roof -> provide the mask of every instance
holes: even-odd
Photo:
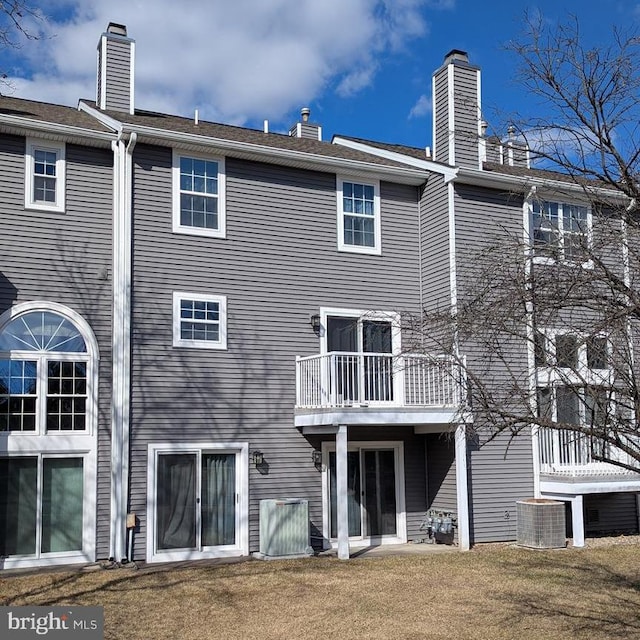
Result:
[[[419,160],[432,160],[432,158],[426,154],[426,149],[423,148],[407,146],[398,144],[387,143],[339,134],[335,134],[333,138],[341,138],[364,144],[376,148],[384,150],[409,156]]]
[[[139,110],[133,114],[110,110],[99,110],[105,115],[124,124],[127,129],[138,130],[142,127],[178,134],[201,137],[205,139],[222,140],[286,151],[292,151],[312,155],[389,167],[408,168],[404,163],[323,141],[307,138],[299,138],[279,133],[266,133],[260,130],[199,120],[197,124],[193,118]],[[82,100],[88,105],[97,110],[95,101]]]
[[[23,120],[37,122],[42,124],[61,125],[100,133],[111,132],[109,128],[87,114],[80,111],[77,108],[5,96],[0,95],[0,122]]]

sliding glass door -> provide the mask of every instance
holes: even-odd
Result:
[[[237,454],[201,451],[178,453],[159,453],[157,459],[156,484],[156,536],[155,545],[158,552],[174,550],[188,550],[201,551],[207,548],[233,546],[237,544],[238,515],[237,510]]]
[[[336,354],[333,360],[331,375],[331,384],[335,389],[335,394],[339,402],[393,402],[392,322],[388,321],[336,316],[327,316],[327,331],[326,340],[327,352]]]
[[[349,537],[356,539],[364,539],[376,537],[396,537],[400,535],[399,514],[402,510],[397,507],[401,497],[399,484],[398,455],[398,447],[382,448],[364,447],[354,447],[347,452],[347,493]],[[337,538],[337,497],[336,456],[335,451],[328,451],[329,516],[329,536],[333,539]]]
[[[31,457],[0,458],[0,556],[29,556],[40,557],[45,554],[83,551],[84,489],[83,459],[79,457]]]

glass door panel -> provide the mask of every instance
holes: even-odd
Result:
[[[36,553],[37,501],[37,473],[38,459],[33,456],[23,458],[5,458],[0,460],[0,556],[25,555],[32,555]]]
[[[335,390],[336,396],[339,403],[346,401],[357,402],[359,398],[359,365],[357,356],[346,354],[358,352],[358,326],[356,318],[327,316],[327,352],[344,352],[345,355],[335,355],[335,368],[330,371],[330,387]]]
[[[363,346],[362,350],[365,354],[369,353],[376,354],[389,354],[389,356],[365,356],[364,377],[364,384],[365,400],[377,402],[393,400],[392,355],[392,346],[391,323],[383,321],[372,321],[364,320],[362,324],[362,338]]]
[[[83,460],[79,458],[44,458],[43,463],[42,528],[42,536],[41,549],[43,553],[82,550],[83,534]]]
[[[158,459],[156,496],[157,500],[156,514],[157,522],[157,538],[156,543],[158,549],[183,549],[196,547],[196,468],[197,458],[196,454],[161,454]]]
[[[363,450],[365,497],[364,502],[366,515],[365,520],[365,536],[397,535],[396,516],[395,454],[393,450]]]
[[[202,453],[202,546],[235,545],[236,537],[236,454],[214,454]]]
[[[398,532],[397,525],[396,481],[395,451],[393,449],[383,450],[363,448],[357,451],[347,451],[347,475],[349,537],[395,536]],[[330,538],[337,538],[336,452],[329,452]]]

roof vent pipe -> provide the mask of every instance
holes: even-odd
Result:
[[[301,117],[303,122],[308,122],[310,114],[311,113],[310,108],[304,106],[301,110]]]

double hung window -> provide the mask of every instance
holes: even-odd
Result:
[[[379,183],[375,181],[365,182],[356,180],[338,179],[338,250],[364,253],[381,254],[381,237]]]
[[[224,204],[225,182],[225,159],[188,155],[173,151],[173,230],[176,232],[225,238],[225,208]]]
[[[585,262],[590,242],[591,214],[588,206],[566,203],[534,200],[530,203],[531,239],[535,256],[539,257],[572,262]]]
[[[25,159],[25,208],[64,212],[65,200],[65,144],[27,139]]]

